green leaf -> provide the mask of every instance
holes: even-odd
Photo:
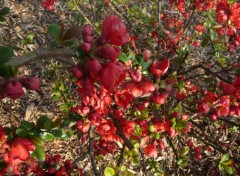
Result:
[[[50,133],[46,132],[42,133],[42,137],[41,135],[42,139],[44,139],[46,141],[52,140],[54,137],[54,135]]]
[[[54,129],[54,131],[53,129],[51,133],[56,137],[59,138],[64,134],[62,134],[62,130],[60,129]]]
[[[5,15],[9,13],[10,12],[10,8],[6,7],[3,7],[0,11],[0,15],[4,16]]]
[[[124,172],[127,170],[127,167],[124,165],[121,166],[121,171]]]
[[[210,29],[210,37],[213,42],[216,38],[217,36],[217,33],[212,29]]]
[[[63,134],[61,138],[65,140],[70,138],[73,134],[73,131],[71,129],[69,130],[64,134]]]
[[[51,120],[46,116],[41,116],[38,120],[37,122],[37,126],[41,129],[51,130],[53,128],[53,124],[52,120]]]
[[[129,60],[129,59],[126,54],[122,53],[121,52],[118,58],[120,61],[124,62],[128,62]]]
[[[217,62],[223,67],[224,67],[224,68],[228,66],[228,60],[225,58],[216,58]]]
[[[106,168],[105,168],[104,172],[104,176],[114,176],[115,174],[115,172],[113,168],[109,167],[108,167]]]
[[[182,164],[183,160],[184,159],[180,158],[177,160],[177,164],[180,165]]]
[[[22,122],[21,120],[20,126],[27,130],[31,130],[35,125],[33,122],[29,122],[24,120]]]
[[[37,145],[36,144],[36,148],[33,152],[31,156],[35,158],[41,162],[44,162],[45,160],[45,156],[46,158],[45,152],[43,146]]]
[[[181,151],[181,155],[184,156],[189,152],[189,147],[188,146],[184,146]]]
[[[0,68],[0,76],[6,78],[12,77],[16,75],[17,73],[17,69],[18,68],[7,65],[1,65]]]
[[[13,49],[9,47],[5,47],[1,46],[0,49],[0,65],[1,65],[9,61],[14,55]]]
[[[23,137],[24,138],[28,137],[28,131],[26,129],[22,128],[18,128],[16,131],[16,133],[19,137]]]
[[[48,30],[48,34],[54,39],[57,41],[59,41],[60,37],[60,33],[61,31],[60,26],[59,26],[56,24],[50,24],[47,29]]]
[[[229,155],[226,153],[227,154],[223,154],[221,158],[221,161],[219,162],[223,162],[229,159]]]
[[[233,170],[232,167],[227,166],[223,165],[224,170],[229,174],[233,174]]]

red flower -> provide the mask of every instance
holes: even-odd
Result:
[[[101,115],[97,112],[96,112],[92,114],[91,115],[89,119],[93,125],[98,126],[99,126],[102,121],[103,118],[102,115]]]
[[[44,0],[43,5],[44,8],[50,10],[50,11],[54,10],[54,5],[56,2],[56,0]]]
[[[145,50],[143,53],[145,63],[146,62],[147,62],[151,56],[152,54],[150,50]]]
[[[162,93],[158,95],[156,94],[155,93],[152,97],[153,102],[160,105],[165,103],[165,102],[167,99],[167,94],[163,93]]]
[[[149,144],[144,148],[144,152],[145,152],[147,156],[155,158],[157,158],[158,153],[157,150],[156,146],[153,144]]]
[[[210,110],[210,108],[208,104],[207,103],[203,103],[198,106],[198,111],[202,113],[208,113]]]
[[[129,35],[125,25],[118,17],[113,15],[114,16],[110,16],[105,20],[103,21],[102,28],[102,34],[105,39],[107,43],[114,45],[121,46],[127,43],[128,41]]]
[[[6,92],[9,97],[13,99],[16,99],[20,97],[24,94],[23,88],[21,83],[17,81],[9,81],[6,86],[5,89]]]
[[[29,90],[38,90],[40,87],[40,79],[37,77],[28,77],[26,78],[22,78],[20,81],[25,88]]]
[[[105,89],[110,90],[111,90],[116,87],[119,81],[119,80],[124,73],[125,68],[121,63],[117,61],[112,61],[114,62],[109,62],[105,64],[100,72],[100,73],[99,77],[100,81]]]
[[[153,61],[152,66],[151,64],[150,70],[152,74],[157,76],[158,77],[159,77],[166,73],[168,69],[169,65],[169,60],[166,58],[164,58],[161,63],[157,60]]]
[[[119,57],[120,51],[115,47],[109,45],[107,46],[103,46],[99,47],[96,53],[96,56],[101,58],[109,60],[114,61]]]
[[[102,68],[101,64],[100,64],[99,60],[98,60],[95,58],[90,58],[92,59],[88,59],[86,65],[87,63],[87,67],[89,71],[91,76],[94,77],[95,74],[99,72]]]
[[[34,145],[30,140],[22,138],[15,138],[14,140],[8,143],[4,143],[7,145],[4,145],[4,149],[8,149],[7,152],[3,155],[3,159],[5,163],[11,164],[14,166],[15,166],[25,161],[29,158],[30,154],[29,152],[35,150],[35,146]],[[9,146],[11,149],[10,151],[8,148]]]
[[[129,105],[130,101],[133,99],[133,95],[131,94],[126,90],[121,90],[123,91],[117,91],[115,94],[115,100],[118,105],[125,108]]]

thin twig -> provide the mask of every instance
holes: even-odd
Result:
[[[128,24],[131,29],[132,27],[132,25],[128,18],[125,14],[123,14],[119,7],[112,2],[110,0],[110,4],[115,8],[113,9],[117,9],[115,10],[124,17]]]
[[[229,120],[221,117],[218,117],[218,119],[225,122],[230,124],[234,126],[240,127],[240,124]]]
[[[231,80],[228,80],[219,75],[208,68],[204,67],[206,66],[200,65],[200,68],[204,69],[206,72],[215,76],[220,79],[220,80],[230,84],[231,82]]]
[[[88,150],[91,160],[92,168],[95,176],[98,176],[99,175],[97,170],[96,165],[94,154],[93,143],[94,134],[93,133],[94,129],[91,123],[88,135],[89,139],[89,152]]]
[[[86,17],[82,11],[78,6],[75,0],[73,0],[74,4],[75,5],[77,9],[84,18],[88,23],[88,24],[92,26],[92,27],[96,32],[96,29],[89,19]]]

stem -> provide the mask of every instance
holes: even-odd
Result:
[[[75,55],[74,51],[73,49],[61,48],[40,48],[33,51],[27,53],[21,56],[15,58],[6,63],[6,65],[9,65],[14,67],[18,67],[26,64],[31,62],[35,60],[41,59],[46,57],[46,58],[59,56],[66,57],[74,57]]]
[[[93,146],[93,140],[94,136],[93,133],[94,129],[91,123],[90,127],[88,135],[89,135],[89,152],[91,160],[92,168],[95,176],[98,176],[99,175],[96,167],[96,164],[93,149],[94,151]]]
[[[89,19],[87,18],[78,6],[75,0],[73,0],[74,4],[75,5],[77,9],[84,18],[88,23],[88,24],[92,26],[92,27],[96,32],[96,29]]]
[[[128,148],[130,150],[134,149],[134,147],[132,143],[130,142],[122,130],[118,121],[116,118],[114,118],[113,114],[110,114],[110,116],[117,130],[116,133],[121,137],[125,144]]]
[[[123,144],[123,148],[122,146],[120,157],[117,163],[117,167],[120,167],[121,163],[123,162],[124,156],[125,144]]]
[[[240,124],[238,123],[236,123],[227,119],[220,117],[218,117],[218,119],[225,122],[230,124],[234,126],[236,126],[240,128]]]
[[[144,175],[147,176],[146,166],[144,154],[142,150],[143,149],[140,149],[140,153],[142,158],[141,163],[143,170]]]

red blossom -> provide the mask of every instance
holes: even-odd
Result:
[[[167,94],[163,93],[159,93],[161,94],[154,94],[152,97],[153,102],[160,105],[165,103],[165,102],[167,99]]]
[[[126,108],[130,103],[133,98],[133,95],[127,91],[125,90],[120,90],[122,91],[117,91],[115,94],[115,100],[118,106],[120,106]]]
[[[150,68],[151,73],[156,76],[159,77],[166,73],[168,69],[169,65],[169,59],[165,58],[161,61],[163,62],[159,62],[158,60],[154,60]]]
[[[96,56],[101,58],[109,60],[114,61],[119,57],[120,52],[121,51],[116,48],[116,47],[109,45],[105,46],[102,46],[98,48],[96,52]]]
[[[146,155],[150,157],[157,158],[158,154],[157,149],[155,145],[156,144],[148,144],[144,149],[144,153],[145,151]]]
[[[56,0],[44,0],[43,2],[43,6],[44,8],[49,10],[52,11],[54,10],[54,5],[56,2]]]
[[[20,79],[21,84],[27,89],[32,90],[39,90],[40,86],[40,79],[37,77],[26,77],[28,78],[24,78]]]
[[[6,86],[5,89],[6,92],[9,97],[13,99],[17,99],[23,95],[24,93],[22,85],[19,81],[12,80],[14,81],[9,81]]]
[[[116,16],[112,15],[113,16],[110,16],[106,19],[103,21],[102,28],[102,35],[105,39],[107,43],[114,45],[121,46],[127,43],[128,41],[129,35],[126,27],[124,23]]]
[[[125,68],[126,69],[121,63],[117,61],[112,61],[114,62],[109,62],[103,65],[103,67],[99,74],[99,77],[100,81],[105,89],[110,90],[110,91],[118,86],[118,83],[121,77],[124,73]]]

